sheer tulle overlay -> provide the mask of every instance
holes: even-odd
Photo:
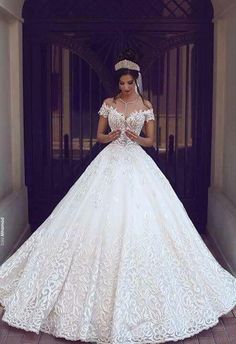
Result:
[[[145,120],[154,120],[153,110],[137,111],[126,118],[114,108],[103,103],[98,114],[108,118],[111,129],[121,128],[122,132],[120,138],[108,144],[95,158],[44,222],[16,252],[4,262],[0,268],[0,302],[5,308],[2,320],[13,326],[38,333],[42,331],[60,337],[72,340],[95,341],[99,343],[162,343],[186,338],[215,325],[221,315],[228,313],[236,304],[236,278],[220,266],[204,243],[166,177],[139,144],[127,138],[124,131],[127,126],[139,134]]]

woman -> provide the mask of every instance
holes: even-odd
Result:
[[[236,304],[236,278],[220,266],[204,243],[170,184],[154,162],[141,146],[148,147],[153,145],[155,117],[151,103],[143,98],[138,88],[140,79],[139,66],[128,50],[119,60],[115,66],[120,90],[117,95],[104,101],[99,111],[99,120],[97,138],[99,142],[109,143],[94,159],[45,221],[30,237],[0,268],[0,303],[6,308],[2,320],[13,326],[38,333],[41,331],[71,340],[102,343],[161,343],[190,337],[203,330],[213,326],[219,321],[219,317],[233,309]],[[147,137],[139,137],[143,126]],[[104,134],[108,124],[112,131],[108,134]]]

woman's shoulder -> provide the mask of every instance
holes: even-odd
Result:
[[[145,105],[147,109],[152,109],[153,108],[152,104],[148,99],[144,99],[144,105]]]
[[[109,97],[111,98],[105,98],[103,102],[105,105],[110,106],[113,104],[113,98]]]

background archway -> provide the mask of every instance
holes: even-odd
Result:
[[[33,229],[37,228],[84,170],[88,164],[101,148],[96,146],[96,129],[98,117],[97,112],[104,98],[112,95],[115,88],[111,73],[117,54],[126,46],[132,46],[139,54],[144,84],[144,95],[150,99],[153,104],[157,119],[155,153],[153,157],[170,181],[199,231],[204,231],[206,222],[207,208],[207,193],[210,177],[211,109],[212,89],[212,62],[213,28],[212,21],[213,11],[210,1],[172,0],[146,1],[144,6],[142,1],[136,1],[135,6],[123,1],[111,1],[107,7],[103,1],[89,1],[61,0],[54,3],[48,0],[35,1],[27,0],[23,8],[24,26],[24,71],[25,139],[26,182],[29,194],[29,217]]]

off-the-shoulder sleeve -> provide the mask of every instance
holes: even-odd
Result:
[[[153,110],[153,108],[148,109],[145,113],[145,121],[149,122],[147,121],[151,120],[155,120],[155,116]]]
[[[98,112],[99,116],[101,115],[105,117],[107,117],[109,113],[109,106],[104,102],[106,101],[104,101],[101,107]]]

